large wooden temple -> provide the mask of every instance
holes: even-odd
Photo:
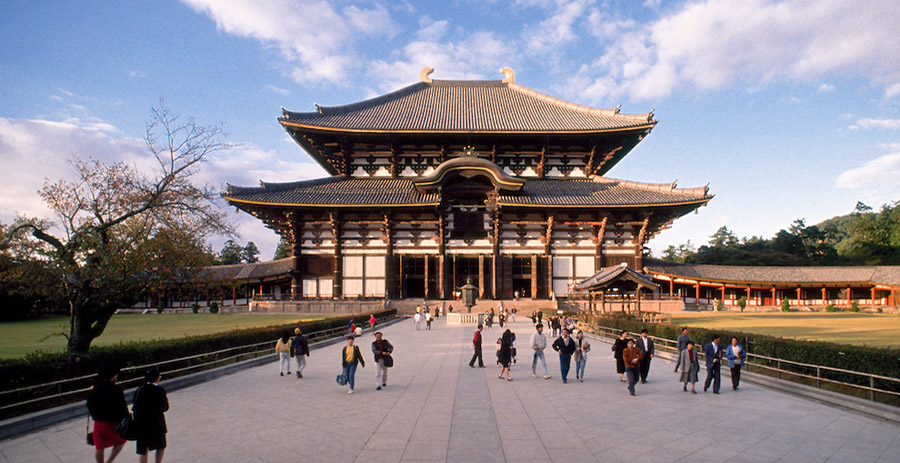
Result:
[[[677,188],[675,184],[647,184],[604,177],[658,124],[651,113],[625,116],[616,109],[598,109],[560,100],[517,84],[511,69],[503,68],[504,79],[493,81],[444,81],[430,79],[431,68],[425,68],[418,83],[372,99],[341,106],[317,106],[313,112],[284,111],[278,122],[331,176],[289,183],[263,183],[258,187],[229,187],[224,196],[231,205],[254,215],[292,244],[290,297],[296,299],[333,298],[448,299],[470,278],[485,299],[566,297],[573,283],[595,274],[600,268],[622,264],[641,270],[644,244],[676,219],[711,200],[706,187]]]

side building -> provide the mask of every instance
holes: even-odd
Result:
[[[278,121],[299,145],[331,175],[325,178],[288,183],[263,183],[258,187],[229,187],[224,197],[232,205],[255,216],[292,244],[290,290],[279,296],[292,299],[392,298],[450,299],[468,279],[478,286],[481,299],[548,299],[567,296],[573,284],[605,267],[623,264],[640,270],[646,242],[677,219],[711,200],[707,187],[677,188],[675,184],[650,184],[612,179],[603,176],[626,155],[658,124],[651,113],[625,116],[616,109],[600,109],[567,102],[516,84],[513,72],[505,67],[503,81],[443,81],[430,79],[431,69],[425,68],[418,83],[372,99],[337,107],[316,106],[315,112],[284,112]]]

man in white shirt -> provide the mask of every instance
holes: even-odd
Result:
[[[420,330],[420,326],[421,318],[422,318],[419,312],[417,312],[414,316],[415,326],[415,330]]]
[[[539,358],[543,366],[544,375],[544,379],[550,379],[544,352],[547,345],[547,340],[544,334],[542,333],[543,329],[543,325],[536,325],[536,332],[531,335],[530,344],[534,351],[532,367],[532,376],[536,378],[536,367]]]

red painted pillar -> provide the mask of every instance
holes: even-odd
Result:
[[[823,306],[827,305],[826,297],[826,288],[823,287],[821,290],[822,296],[822,304]]]
[[[799,286],[796,291],[797,295],[797,303],[798,305],[802,305],[801,300],[801,289]]]
[[[700,294],[700,287],[699,283],[695,285],[696,295],[696,303],[699,304]]]
[[[874,307],[875,303],[875,291],[876,291],[875,287],[872,287],[871,290],[871,303]]]
[[[847,304],[849,307],[852,303],[851,298],[852,300],[852,288],[848,287],[847,290]]]

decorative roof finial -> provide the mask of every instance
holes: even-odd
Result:
[[[428,76],[434,72],[434,68],[430,67],[424,67],[420,72],[420,81],[426,83],[431,83],[434,81]]]
[[[500,72],[504,74],[505,78],[502,81],[502,83],[514,83],[515,81],[515,73],[511,68],[507,67],[500,68]]]

